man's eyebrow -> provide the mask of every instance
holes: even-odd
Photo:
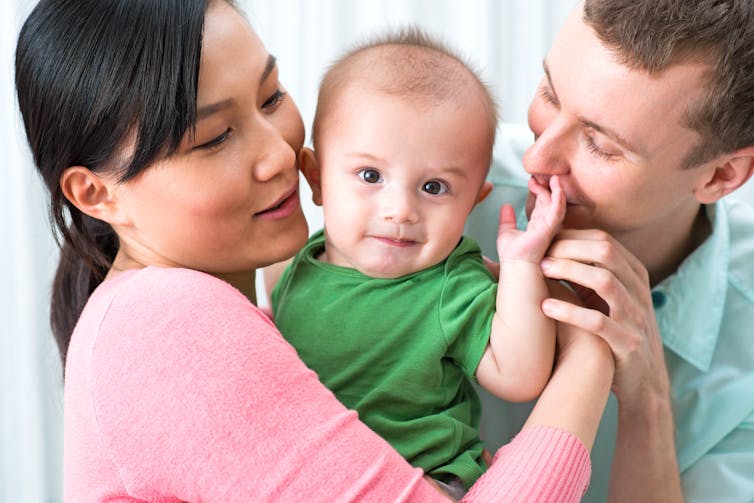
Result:
[[[613,130],[585,118],[578,116],[577,118],[582,124],[595,130],[602,134],[606,135],[627,150],[638,154],[642,153],[639,149],[625,138]],[[543,60],[543,67],[550,91],[557,102],[557,93],[555,90],[546,60]]]
[[[223,109],[230,107],[234,102],[234,98],[230,98],[221,101],[203,106],[197,109],[197,113],[196,117],[197,121],[201,120]],[[276,67],[276,58],[270,54],[266,61],[264,69],[260,77],[260,85],[269,77]]]

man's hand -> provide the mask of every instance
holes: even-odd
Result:
[[[602,337],[610,346],[616,362],[616,370],[613,391],[623,404],[642,400],[650,390],[664,397],[669,397],[669,385],[661,341],[653,310],[648,274],[642,263],[614,239],[604,232],[596,230],[564,230],[557,237],[542,264],[544,275],[548,278],[567,281],[573,285],[585,307],[549,298],[543,304],[543,309],[547,315],[559,321],[577,326]]]

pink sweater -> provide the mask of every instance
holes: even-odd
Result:
[[[208,275],[191,270],[148,268],[130,271],[102,284],[92,295],[74,332],[67,360],[65,388],[65,429],[64,498],[67,503],[104,502],[225,502],[442,501],[442,496],[423,479],[421,471],[410,466],[385,442],[359,421],[355,412],[345,409],[304,365],[265,315],[230,285]],[[590,465],[587,451],[575,437],[555,429],[541,428],[525,430],[497,453],[495,463],[465,497],[469,501],[578,502],[588,483]]]

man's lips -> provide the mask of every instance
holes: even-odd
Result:
[[[262,219],[268,219],[272,220],[276,219],[285,218],[290,215],[299,207],[300,203],[297,188],[294,188],[285,194],[270,207],[254,214],[254,217]]]

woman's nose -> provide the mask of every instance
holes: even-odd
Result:
[[[286,140],[281,132],[271,124],[265,124],[263,128],[258,128],[256,132],[259,136],[254,148],[259,149],[254,168],[254,177],[259,181],[266,181],[272,179],[278,174],[287,170],[291,170],[295,167],[296,153],[293,148]]]

